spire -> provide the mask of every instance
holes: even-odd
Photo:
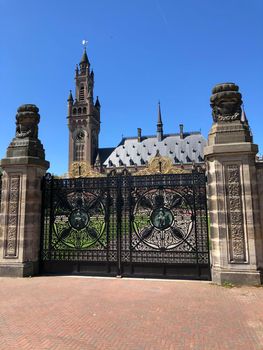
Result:
[[[158,121],[157,125],[162,125],[161,111],[160,104],[160,100],[158,103]]]
[[[67,101],[72,103],[73,101],[72,90],[70,90],[68,100]]]
[[[98,151],[96,158],[94,166],[95,164],[95,167],[100,167],[101,165],[101,161],[100,156]]]
[[[78,64],[76,64],[75,73],[76,78],[77,77],[79,73],[79,69]]]
[[[158,142],[162,141],[163,137],[163,126],[161,114],[160,102],[158,102],[158,112],[157,129],[157,138]]]
[[[84,51],[81,59],[80,64],[84,63],[89,65],[90,64],[88,58],[86,50],[86,47],[84,47]]]
[[[86,52],[86,48],[85,46],[84,50],[81,60],[79,64],[80,70],[80,74],[83,75],[89,75],[89,71],[90,63],[88,59],[88,57]]]
[[[100,105],[101,107],[99,100],[98,96],[97,96],[95,104],[95,107],[98,109],[100,109]]]

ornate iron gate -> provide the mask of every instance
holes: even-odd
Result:
[[[43,184],[43,222],[41,254],[41,267],[43,273],[109,274],[107,275],[193,278],[210,279],[205,178],[204,172],[194,171],[188,174],[154,175],[140,176],[120,175],[98,178],[56,179],[47,174]]]
[[[0,174],[0,204],[1,206],[1,202],[2,190],[2,174]]]

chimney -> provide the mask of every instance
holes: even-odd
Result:
[[[183,124],[181,124],[179,125],[180,129],[180,139],[183,139],[184,137],[184,135],[183,126],[184,128]]]
[[[142,129],[141,128],[137,128],[137,133],[138,137],[137,135],[138,139],[138,142],[141,142],[142,136],[141,138]]]

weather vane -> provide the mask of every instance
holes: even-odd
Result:
[[[86,40],[82,40],[82,44],[84,47],[86,49],[88,41]]]

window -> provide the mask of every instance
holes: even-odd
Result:
[[[84,152],[85,138],[85,134],[83,130],[80,130],[77,134],[75,139],[74,156],[74,161],[83,161],[84,159]]]
[[[81,86],[79,92],[79,100],[82,101],[84,100],[84,86]]]
[[[75,148],[74,161],[83,161],[84,159],[84,144],[82,143],[78,143],[78,142],[75,144]]]

